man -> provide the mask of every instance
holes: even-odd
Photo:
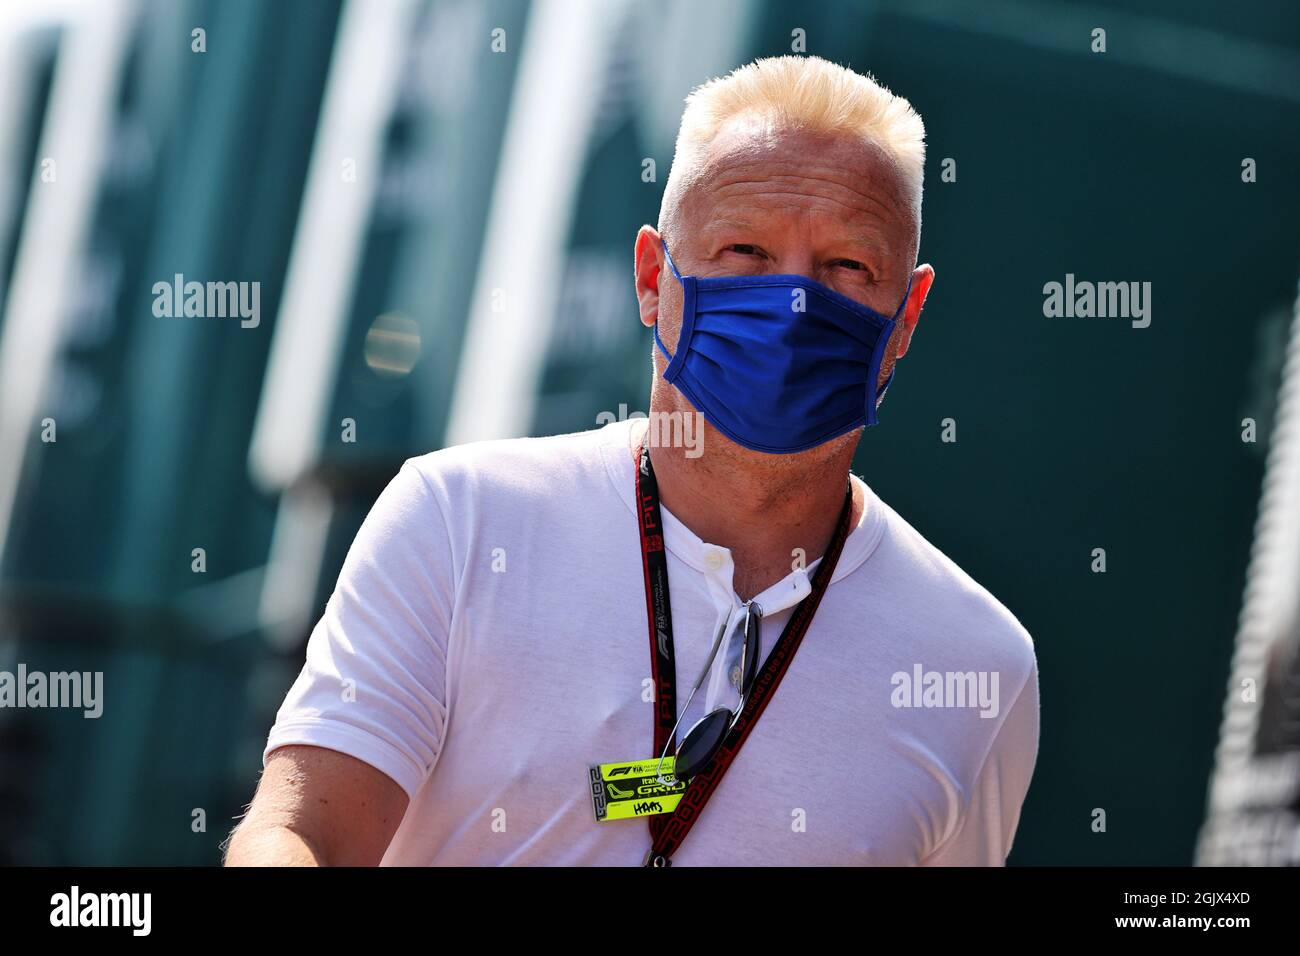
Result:
[[[760,60],[698,89],[688,98],[657,230],[643,225],[635,242],[635,283],[643,325],[654,328],[652,415],[573,435],[472,443],[409,460],[383,494],[359,533],[267,743],[263,781],[228,851],[229,864],[1001,865],[1009,851],[1038,750],[1038,687],[1032,640],[1015,618],[849,473],[854,451],[914,333],[934,272],[917,264],[925,132],[911,105],[865,77],[815,57]]]

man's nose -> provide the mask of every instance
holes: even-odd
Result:
[[[816,280],[816,261],[810,249],[784,251],[774,264],[776,273],[788,275],[799,275]]]

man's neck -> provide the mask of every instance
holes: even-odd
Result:
[[[734,563],[733,588],[740,600],[749,600],[800,567],[821,558],[831,540],[843,503],[855,441],[826,457],[810,457],[801,462],[761,463],[742,455],[705,454],[690,458],[683,447],[652,446],[650,451],[662,505],[703,541],[729,549]],[[856,526],[866,503],[859,483],[853,483],[851,527]],[[647,430],[640,421],[632,430],[633,455]]]

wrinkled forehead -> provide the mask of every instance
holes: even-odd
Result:
[[[851,132],[811,130],[784,125],[779,121],[751,114],[738,116],[727,122],[705,148],[694,177],[682,196],[682,213],[698,222],[706,222],[722,207],[753,205],[758,212],[776,205],[801,204],[839,212],[847,219],[858,217],[872,218],[896,231],[900,240],[917,235],[917,211],[904,174],[888,151],[875,142]]]

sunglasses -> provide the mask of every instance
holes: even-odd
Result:
[[[740,700],[735,709],[719,708],[697,721],[683,738],[676,751],[672,777],[664,778],[662,771],[663,764],[682,718],[711,668],[727,628],[726,621],[720,628],[707,661],[670,735],[657,767],[659,784],[669,786],[696,776],[715,756],[743,710],[758,671],[762,607],[749,600],[745,606],[746,613],[743,624],[744,639],[739,671]]]

